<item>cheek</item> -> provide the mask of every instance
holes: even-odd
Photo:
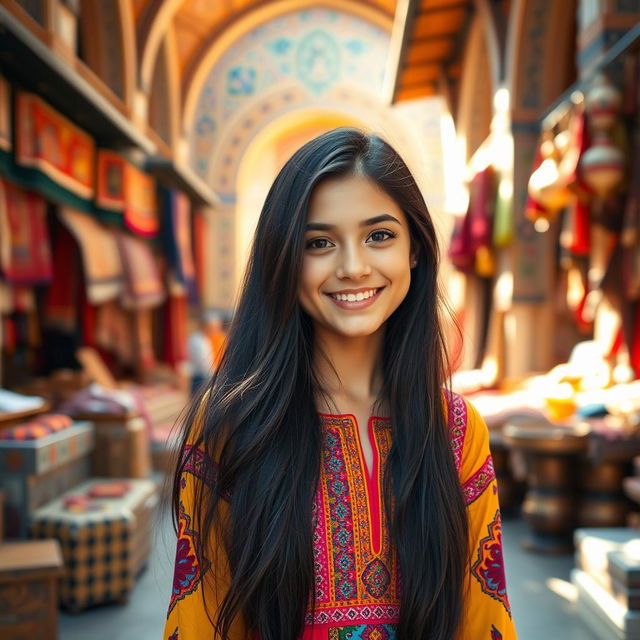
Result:
[[[303,261],[298,292],[298,296],[301,302],[307,300],[316,293],[321,283],[321,275],[319,272],[318,265],[314,264],[313,261],[307,260]]]

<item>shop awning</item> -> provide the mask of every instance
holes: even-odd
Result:
[[[123,293],[123,269],[115,233],[99,223],[89,215],[79,213],[68,207],[61,207],[59,211],[60,218],[69,229],[77,241],[81,250],[88,300],[91,304],[96,305],[118,298]]]

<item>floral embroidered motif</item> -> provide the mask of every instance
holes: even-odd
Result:
[[[491,640],[502,640],[503,637],[501,633],[497,630],[495,626],[492,625],[491,630]]]
[[[495,472],[492,457],[489,455],[483,464],[463,485],[463,491],[466,504],[468,505],[475,501],[491,483],[495,478]]]
[[[205,564],[201,573],[198,564],[196,550],[200,551],[200,535],[191,529],[191,519],[185,511],[183,503],[179,502],[179,525],[172,593],[167,615],[167,618],[177,602],[195,591],[198,587],[202,575],[209,569],[209,562],[205,560]]]
[[[498,509],[492,522],[487,525],[488,535],[480,541],[477,559],[472,568],[472,573],[480,583],[483,592],[502,603],[511,617],[510,607],[506,590],[506,581],[503,561],[501,539],[501,517]]]
[[[383,596],[388,589],[391,579],[389,571],[380,558],[376,558],[368,564],[362,575],[362,580],[369,594],[375,598],[379,598]]]
[[[395,626],[390,624],[367,624],[365,625],[355,625],[331,628],[329,631],[329,640],[395,640],[396,636]]]

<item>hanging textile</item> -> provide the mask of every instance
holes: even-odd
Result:
[[[125,224],[131,231],[146,237],[156,235],[159,230],[159,220],[156,196],[156,185],[152,177],[135,167],[118,154],[112,151],[101,149],[98,153],[98,167],[96,204],[100,207],[123,214]]]
[[[95,151],[93,139],[36,96],[25,92],[18,92],[16,103],[16,161],[19,165],[38,169],[56,183],[80,197],[87,199],[93,197]]]
[[[170,364],[174,368],[188,359],[187,352],[187,326],[188,304],[186,296],[172,296],[168,298],[167,303],[163,309],[164,313],[163,359]]]
[[[6,79],[0,76],[0,150],[7,152],[11,151],[11,120],[10,87]]]
[[[122,309],[115,300],[101,305],[97,308],[96,329],[95,337],[97,346],[115,355],[121,365],[131,367],[134,363],[134,344],[133,329],[130,314]]]
[[[12,284],[32,285],[50,282],[52,275],[51,253],[46,218],[46,204],[42,197],[33,192],[22,189],[0,178],[0,269],[5,280]]]
[[[197,286],[198,299],[204,302],[205,298],[205,262],[208,225],[208,209],[198,209],[192,219],[194,229],[193,238],[194,244],[193,248],[195,275]]]
[[[47,291],[44,309],[44,322],[47,326],[54,327],[62,331],[73,332],[77,325],[77,316],[78,300],[80,289],[80,276],[81,262],[78,247],[71,233],[62,224],[56,227],[55,240],[53,246],[53,276],[52,281]]]
[[[68,207],[61,207],[59,211],[60,218],[69,229],[77,241],[81,251],[84,269],[84,275],[88,302],[94,305],[100,304],[118,297],[122,293],[123,285],[123,271],[115,235],[113,231],[109,230],[89,216],[75,211]]]
[[[150,246],[144,240],[135,237],[125,232],[118,232],[116,236],[125,276],[125,286],[122,301],[124,308],[135,309],[151,308],[157,306],[165,300],[165,292],[157,263]]]
[[[190,202],[185,194],[173,189],[162,189],[163,236],[163,242],[168,260],[176,279],[185,289],[193,303],[197,300],[196,280],[191,235],[191,217]]]

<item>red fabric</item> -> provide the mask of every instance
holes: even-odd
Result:
[[[488,166],[473,177],[470,184],[470,195],[468,211],[469,221],[469,229],[471,248],[474,254],[481,247],[491,247],[493,216],[495,207],[496,185],[494,167]]]
[[[48,289],[45,305],[45,320],[46,324],[73,331],[76,325],[76,308],[80,286],[79,254],[77,246],[69,231],[60,224],[57,231],[53,254],[53,279]]]
[[[23,189],[0,179],[0,216],[5,219],[0,222],[0,227],[7,235],[7,239],[2,242],[8,246],[0,254],[2,271],[6,281],[13,284],[31,285],[49,282],[52,277],[52,263],[49,237],[46,219],[46,205],[44,199],[37,193]]]
[[[634,370],[636,377],[640,379],[640,303],[636,303],[635,308],[635,317],[630,354],[631,365]]]
[[[174,367],[187,359],[187,309],[188,305],[186,296],[170,296],[164,310],[165,315],[164,332],[164,360]]]
[[[581,198],[577,197],[573,206],[573,226],[572,243],[570,249],[573,254],[583,256],[588,256],[590,252],[590,214],[588,205]]]

